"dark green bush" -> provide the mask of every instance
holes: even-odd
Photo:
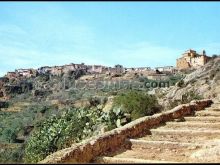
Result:
[[[118,107],[122,107],[122,110],[126,113],[130,114],[131,115],[131,119],[134,120],[140,117],[146,116],[147,115],[151,115],[159,111],[159,107],[158,102],[155,96],[146,94],[143,92],[139,91],[135,91],[131,90],[131,91],[126,92],[119,95],[114,98],[114,106]]]
[[[2,140],[3,138],[6,142],[13,143],[15,141],[16,137],[16,130],[12,128],[7,128],[3,130],[2,133]]]

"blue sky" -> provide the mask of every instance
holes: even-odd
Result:
[[[36,68],[46,65],[60,65],[74,63],[98,64],[112,66],[119,63],[127,67],[146,66],[154,67],[168,65],[175,65],[176,59],[186,50],[190,48],[194,49],[201,53],[204,48],[208,55],[216,54],[220,54],[220,3],[218,2],[0,2],[0,76],[4,75],[7,71],[12,71],[18,68]]]

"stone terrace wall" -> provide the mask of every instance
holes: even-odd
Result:
[[[188,104],[179,105],[171,110],[150,116],[146,116],[138,119],[127,124],[121,127],[107,132],[101,135],[85,140],[80,143],[74,144],[70,147],[56,152],[48,156],[43,160],[38,163],[88,163],[94,158],[108,151],[113,151],[117,149],[120,145],[124,144],[127,138],[132,138],[143,135],[143,133],[147,133],[153,127],[158,126],[164,122],[183,117],[183,116],[192,114],[196,111],[201,110],[209,106],[213,103],[212,100],[202,100],[198,101],[193,101]]]

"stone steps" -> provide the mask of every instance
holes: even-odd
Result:
[[[206,116],[197,116],[195,117],[184,117],[185,121],[201,121],[205,123],[210,122],[220,122],[220,117]]]
[[[206,110],[202,111],[199,111],[194,114],[197,116],[207,116],[220,117],[220,111],[215,111]]]
[[[201,136],[216,135],[220,135],[220,130],[212,130],[208,129],[202,130],[198,130],[186,129],[188,130],[184,129],[180,130],[172,129],[163,129],[159,128],[161,129],[152,129],[150,130],[153,135],[157,135],[172,134],[178,134],[176,135],[181,134],[190,135]]]
[[[208,107],[210,108],[206,108],[205,110],[210,111],[220,111],[220,108],[218,107]]]
[[[219,105],[220,107],[220,102],[218,101],[214,101],[214,104],[213,102],[212,106],[215,105]]]
[[[216,103],[210,107],[200,111],[195,112],[195,116],[187,116],[182,119],[186,119],[185,120],[177,122],[178,120],[171,121],[159,126],[155,128],[150,129],[150,136],[148,132],[145,136],[134,139],[127,139],[124,145],[123,145],[116,151],[107,153],[103,156],[99,157],[94,161],[97,163],[193,163],[198,162],[196,163],[206,162],[201,159],[191,156],[195,153],[197,153],[207,147],[212,146],[214,141],[220,139],[220,108],[219,110],[220,103]]]
[[[196,130],[203,129],[220,129],[220,122],[209,123],[205,123],[200,121],[188,121],[184,122],[167,122],[165,126],[162,128],[166,128],[181,129],[198,129]]]
[[[180,147],[188,148],[186,147],[190,148],[194,147],[198,148],[202,146],[201,144],[194,143],[178,142],[173,142],[164,140],[162,141],[149,141],[141,139],[128,139],[127,142],[130,143],[131,147],[131,149],[137,148],[152,149],[154,148],[157,149],[160,147],[162,147],[167,149],[182,148]]]
[[[208,107],[204,109],[210,109],[214,108],[215,110],[215,108],[219,109],[220,108],[220,104],[213,104],[209,107]]]
[[[195,151],[199,150],[199,148],[193,147],[183,147],[185,146],[179,147],[167,148],[164,146],[160,146],[162,147],[142,148],[136,147],[132,149],[123,149],[119,150],[113,154],[109,154],[108,157],[113,158],[119,159],[123,161],[122,163],[127,163],[123,160],[133,159],[137,159],[146,160],[148,161],[151,160],[161,161],[172,162],[186,162],[190,161],[189,156]],[[112,161],[111,163],[117,163],[113,161]]]
[[[104,157],[98,157],[95,162],[98,163],[119,163],[117,164],[126,163],[179,163],[177,162],[164,161],[152,160],[141,159],[133,158],[123,158],[109,157],[105,156],[107,157],[102,156]]]
[[[178,142],[185,143],[183,142],[188,143],[202,143],[207,140],[211,139],[220,138],[220,135],[216,135],[215,133],[215,135],[203,136],[199,135],[201,136],[195,136],[194,134],[190,135],[180,134],[174,134],[170,133],[170,134],[157,135],[153,134],[155,135],[150,135],[139,138],[141,139],[149,141],[163,141]]]

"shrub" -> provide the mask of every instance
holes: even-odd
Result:
[[[131,119],[134,120],[140,117],[146,116],[147,115],[151,115],[159,111],[158,103],[156,98],[154,95],[150,95],[143,93],[145,92],[137,91],[132,91],[132,90],[125,93],[120,94],[120,95],[115,97],[114,100],[114,106],[119,107],[121,107],[124,112],[129,114],[131,115]]]
[[[177,83],[178,88],[179,87],[184,87],[184,80],[183,79],[179,81]]]
[[[149,79],[146,77],[141,76],[140,78],[139,76],[139,81],[141,82],[145,82]]]
[[[172,101],[169,101],[169,105],[168,106],[167,105],[168,109],[172,109],[177,106],[181,104],[181,100],[176,100]]]
[[[79,142],[82,140],[95,135],[100,132],[103,127],[107,127],[107,131],[123,125],[130,122],[129,116],[127,116],[124,112],[119,109],[121,108],[116,108],[108,112],[99,111],[97,108],[91,109],[80,109],[72,108],[74,109],[62,110],[63,114],[54,115],[43,121],[37,124],[35,129],[32,133],[27,142],[25,147],[24,156],[24,161],[28,163],[32,163],[37,162],[43,159],[48,155],[58,150],[71,146],[71,144]]]
[[[181,103],[183,104],[188,103],[193,100],[199,100],[203,99],[203,96],[194,91],[189,91],[191,92],[188,92],[183,95],[182,94],[182,98]]]
[[[0,109],[3,108],[8,108],[9,107],[9,103],[4,101],[0,101]]]
[[[16,133],[15,129],[11,128],[7,128],[3,130],[2,135],[2,139],[5,139],[7,141],[5,142],[13,143],[15,141],[16,137]]]
[[[183,85],[184,82],[180,80],[184,79],[183,78],[183,76],[181,75],[173,75],[175,76],[170,76],[169,79],[168,79],[171,85],[175,85],[176,83],[181,82],[182,84],[180,85]]]
[[[130,122],[131,120],[131,119],[130,115],[126,114],[122,109],[118,107],[115,107],[108,112],[109,113],[104,113],[101,117],[102,122],[104,122],[107,127],[107,130],[111,130],[117,127],[123,126],[124,125]]]
[[[218,55],[214,54],[212,56],[213,59],[218,57]]]
[[[12,148],[5,148],[1,151],[0,152],[0,162],[3,163],[8,163],[6,164],[13,163],[22,163],[23,149],[23,145],[19,145],[21,146],[17,146]]]
[[[38,123],[38,127],[33,133],[27,143],[25,150],[25,159],[24,157],[25,162],[37,162],[43,159],[48,155],[54,152],[59,149],[67,147],[74,143],[78,142],[88,137],[92,136],[96,128],[96,125],[101,122],[101,111],[84,109],[70,109],[72,110],[67,110],[63,112],[63,113],[59,115],[53,116],[46,120],[42,123]]]
[[[194,91],[189,91],[191,92],[188,92],[182,95],[182,99],[181,100],[177,100],[169,101],[168,109],[171,109],[181,104],[185,104],[191,102],[193,100],[200,100],[204,98],[201,96],[201,95]]]

